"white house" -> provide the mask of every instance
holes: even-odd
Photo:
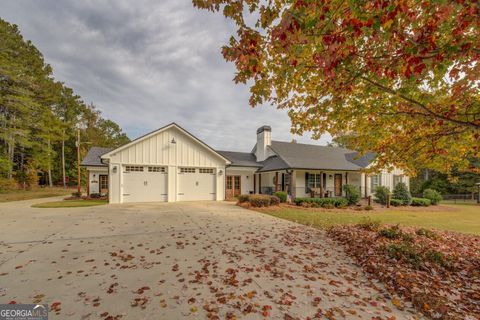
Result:
[[[257,193],[270,194],[276,191],[285,191],[293,197],[334,197],[344,195],[343,185],[350,184],[358,186],[365,197],[371,195],[376,186],[382,185],[392,189],[399,182],[409,183],[409,178],[399,168],[389,172],[385,170],[378,174],[370,175],[363,172],[374,159],[374,154],[359,156],[357,152],[343,148],[276,141],[272,141],[270,126],[262,126],[257,131],[257,141],[251,152],[216,151],[174,122],[115,149],[92,147],[81,164],[88,170],[88,193],[108,194],[110,203],[205,200],[222,200],[249,193]]]

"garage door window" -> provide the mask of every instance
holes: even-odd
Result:
[[[149,166],[148,168],[148,172],[153,172],[164,173],[166,172],[166,168],[165,167]]]
[[[214,173],[214,169],[210,168],[200,168],[199,171],[201,173],[208,174],[212,174]]]
[[[194,173],[196,172],[195,168],[180,168],[180,173]]]
[[[144,171],[144,167],[142,166],[126,166],[125,168],[126,172],[142,172]]]

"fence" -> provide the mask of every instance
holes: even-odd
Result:
[[[456,203],[460,203],[477,202],[478,200],[478,193],[470,193],[466,194],[446,194],[442,195],[443,199],[450,202]]]

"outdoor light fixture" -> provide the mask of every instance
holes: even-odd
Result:
[[[118,172],[117,171],[117,166],[113,166],[112,171],[114,173]]]
[[[176,144],[176,142],[174,138],[172,138],[171,142],[172,144]]]
[[[218,172],[218,175],[222,175],[223,173],[222,169],[221,171],[220,169]]]

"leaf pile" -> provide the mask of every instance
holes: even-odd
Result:
[[[328,233],[330,237],[345,246],[346,251],[364,270],[383,283],[391,294],[397,294],[409,301],[421,312],[432,319],[474,319],[480,314],[480,237],[449,232],[432,231],[425,229],[410,229],[396,226],[392,227],[384,227],[371,223],[352,226],[340,226],[330,229]],[[401,308],[403,303],[394,300],[394,304]]]

